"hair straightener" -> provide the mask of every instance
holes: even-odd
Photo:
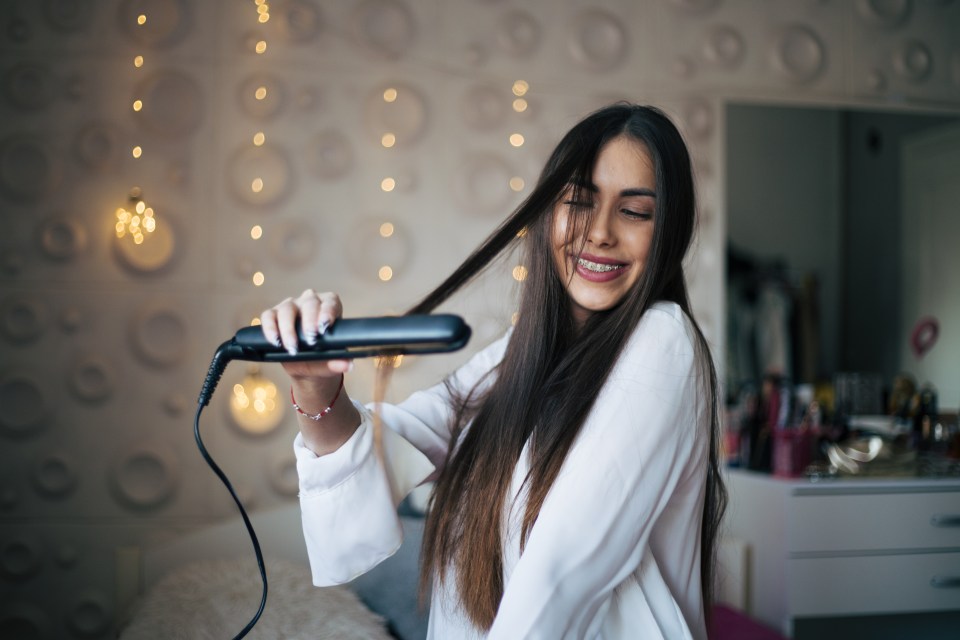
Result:
[[[268,588],[266,572],[260,545],[249,518],[230,482],[206,450],[200,435],[199,422],[201,412],[208,404],[229,361],[236,360],[263,362],[279,362],[361,358],[379,356],[416,355],[457,351],[466,345],[471,335],[471,329],[459,316],[438,314],[339,319],[321,336],[317,336],[316,344],[309,344],[298,325],[298,351],[294,355],[267,340],[259,326],[243,327],[229,340],[220,345],[213,358],[201,391],[194,422],[195,439],[202,456],[227,488],[236,503],[251,539],[262,579],[263,589],[259,609],[243,629],[235,636],[235,640],[246,636],[259,619],[265,607]]]

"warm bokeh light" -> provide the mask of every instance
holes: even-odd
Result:
[[[512,272],[512,276],[516,281],[520,282],[524,281],[527,277],[528,271],[526,267],[522,265],[518,265],[513,268]]]
[[[143,66],[144,62],[144,57],[141,55],[137,55],[134,59],[134,65],[136,68],[140,68]]]
[[[390,103],[394,102],[398,96],[398,91],[394,88],[389,88],[384,91],[383,96],[384,101]]]
[[[263,233],[263,229],[260,225],[256,225],[251,228],[250,234],[252,239],[256,240],[261,238]]]
[[[255,98],[258,100],[264,100],[267,95],[267,88],[262,86],[256,89],[255,94]]]
[[[253,138],[253,144],[256,146],[262,146],[265,142],[265,135],[262,131],[256,133]]]
[[[386,133],[381,137],[381,142],[382,146],[386,148],[390,148],[394,146],[396,142],[396,136],[391,133]]]
[[[141,111],[143,104],[141,100],[138,99],[133,102],[133,109],[136,113],[137,112]]]
[[[133,188],[130,193],[127,206],[118,208],[115,213],[116,217],[115,229],[117,238],[130,237],[136,245],[140,245],[156,228],[156,221],[154,215],[154,210],[143,201],[139,188]]]
[[[260,23],[265,23],[269,21],[269,13],[261,13],[258,19]]]
[[[275,383],[261,374],[258,368],[250,369],[241,382],[234,385],[233,394],[230,400],[230,412],[237,425],[250,434],[258,435],[270,432],[278,426],[282,419],[282,414],[279,410],[278,398],[279,392]]]
[[[261,54],[265,52],[267,48],[267,44],[265,40],[259,40],[255,46],[255,50],[257,54]]]
[[[518,80],[514,82],[512,89],[514,95],[519,96],[524,96],[529,89],[529,85],[526,81],[522,80]]]
[[[516,112],[521,113],[527,110],[528,104],[526,100],[522,98],[518,98],[513,101],[513,108]]]
[[[265,280],[265,276],[262,272],[258,271],[253,274],[252,279],[253,284],[258,287],[263,285]]]
[[[133,157],[139,159],[142,155],[142,147],[140,146],[134,146],[131,152]]]
[[[250,323],[250,326],[261,326],[262,323],[260,318],[258,317],[253,317]]]
[[[396,182],[392,177],[387,177],[382,180],[381,185],[381,189],[386,192],[392,192],[396,186]]]
[[[379,230],[380,234],[383,238],[387,238],[393,235],[394,231],[394,226],[391,222],[386,222],[381,225]]]
[[[260,193],[264,187],[264,183],[262,178],[256,177],[258,178],[254,178],[251,184],[251,190],[255,193]]]
[[[378,276],[380,280],[385,282],[391,280],[393,276],[393,271],[391,267],[387,265],[385,265],[380,268],[378,272]]]
[[[143,25],[147,22],[147,18],[145,14],[140,14],[137,19],[138,26],[139,25]]]
[[[514,133],[510,135],[509,140],[510,144],[515,147],[519,147],[523,145],[525,141],[524,136],[519,133]]]
[[[513,176],[509,181],[509,186],[513,191],[518,192],[522,190],[525,186],[525,182],[523,178],[518,176]]]

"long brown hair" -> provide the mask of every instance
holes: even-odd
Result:
[[[521,240],[529,275],[522,285],[517,323],[491,386],[476,398],[471,390],[456,395],[457,409],[450,450],[436,484],[424,534],[421,574],[421,596],[428,592],[431,579],[445,580],[451,568],[465,613],[479,629],[490,629],[503,593],[501,527],[507,491],[524,445],[529,441],[530,474],[526,477],[527,502],[522,522],[521,550],[564,460],[627,341],[645,311],[658,300],[676,302],[690,318],[695,329],[697,357],[711,418],[706,494],[701,525],[701,589],[708,616],[712,595],[716,536],[726,500],[717,462],[718,425],[717,380],[709,348],[691,313],[681,262],[693,238],[696,210],[690,157],[679,131],[659,109],[646,106],[615,104],[592,113],[569,131],[553,151],[532,193],[461,266],[408,313],[428,313],[484,270],[498,256]],[[553,210],[569,185],[590,185],[594,163],[604,145],[620,135],[645,144],[655,167],[656,193],[653,240],[642,275],[633,290],[615,308],[593,314],[581,329],[574,325],[564,284],[561,280],[552,253]],[[569,233],[583,244],[593,216],[589,210],[576,212]]]

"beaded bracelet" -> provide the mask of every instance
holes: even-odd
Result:
[[[291,385],[290,394],[292,405],[297,412],[297,413],[315,421],[319,421],[333,410],[334,405],[344,387],[344,376],[342,375],[336,394],[328,406],[320,412],[316,414],[311,414],[304,412],[300,406],[296,403],[293,392],[292,386]]]

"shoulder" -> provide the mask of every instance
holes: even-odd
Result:
[[[692,375],[696,368],[696,332],[690,317],[674,302],[657,302],[644,313],[623,349],[613,372],[614,377],[626,376],[632,378],[638,375],[649,375],[677,377],[686,377]]]

